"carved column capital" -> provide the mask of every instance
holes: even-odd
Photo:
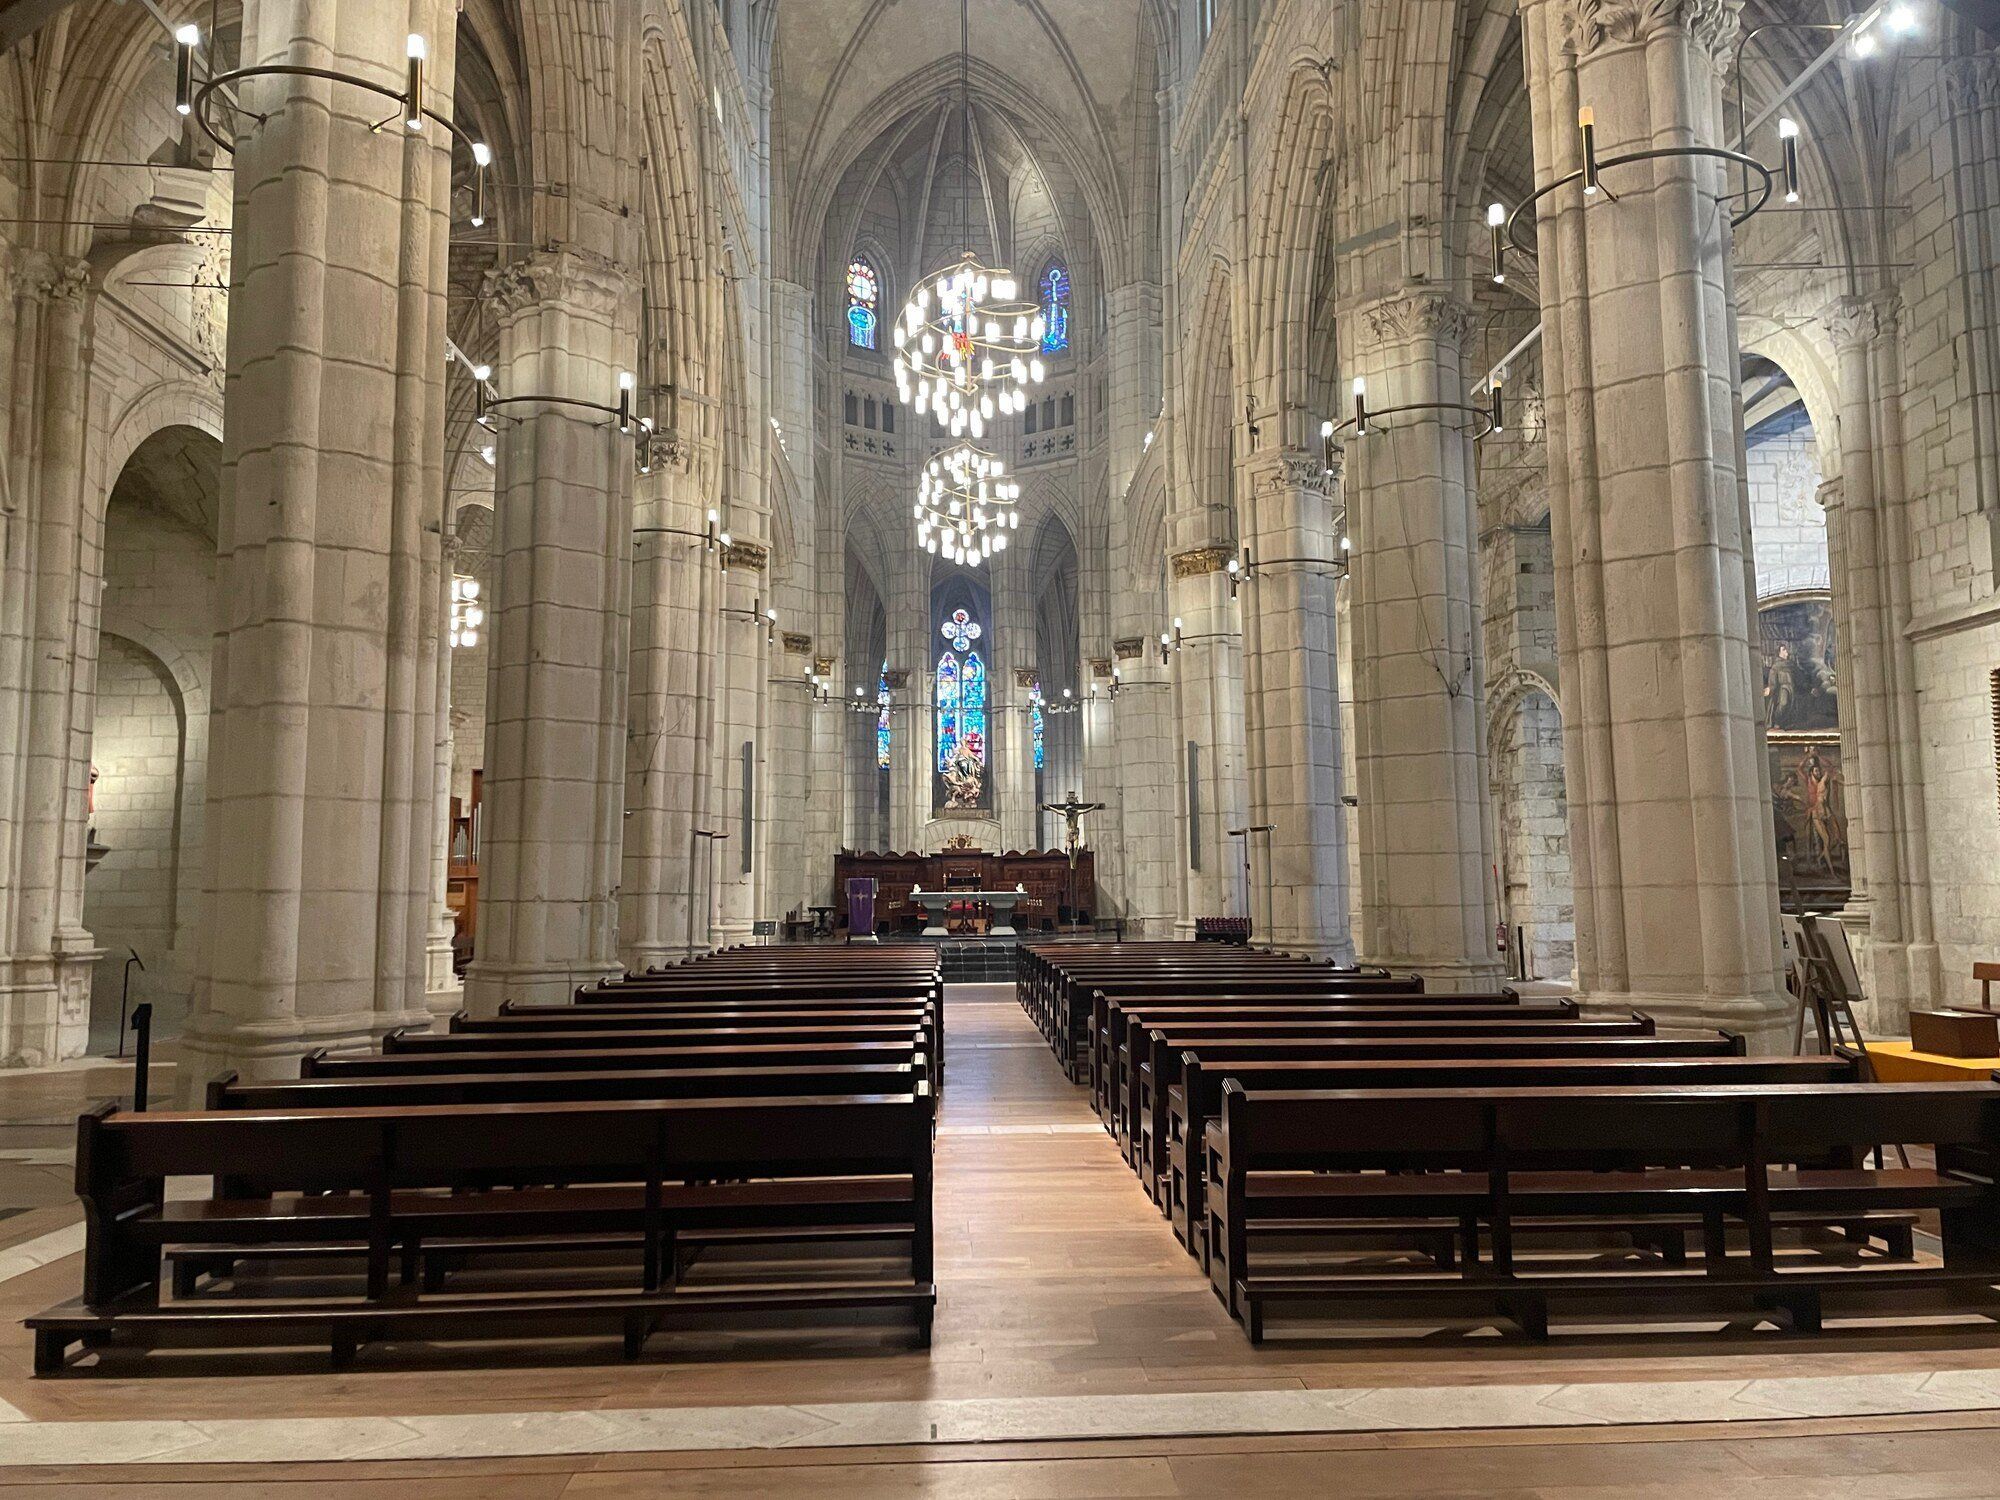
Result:
[[[1742,0],[1561,0],[1565,50],[1582,60],[1604,47],[1646,43],[1662,31],[1679,30],[1719,64],[1731,56],[1741,28]]]
[[[1949,108],[1953,114],[2000,110],[2000,55],[1989,51],[1958,58],[1943,65],[1941,73]]]
[[[49,303],[64,302],[81,304],[92,289],[89,262],[80,258],[56,255],[46,251],[29,249],[16,252],[9,268],[16,293],[32,300]]]
[[[1867,349],[1879,339],[1894,332],[1901,302],[1893,293],[1870,297],[1841,297],[1829,304],[1820,314],[1820,320],[1838,353]]]
[[[1128,637],[1118,639],[1113,642],[1114,655],[1118,661],[1129,661],[1139,659],[1147,644],[1143,637]]]
[[[1422,341],[1447,345],[1454,350],[1462,348],[1473,326],[1474,314],[1469,305],[1451,293],[1437,289],[1422,288],[1409,290],[1362,307],[1361,316],[1372,343],[1398,345]]]
[[[1225,548],[1213,546],[1188,550],[1174,555],[1171,560],[1173,576],[1178,580],[1223,571],[1226,567],[1230,554]]]
[[[629,271],[601,256],[574,250],[540,251],[488,272],[481,289],[503,320],[546,305],[558,305],[594,314],[608,321],[617,316],[635,294],[637,283]]]
[[[734,540],[724,553],[725,565],[731,568],[743,568],[762,572],[768,565],[770,556],[769,549],[756,543]]]

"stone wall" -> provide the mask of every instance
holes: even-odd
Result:
[[[185,1016],[192,978],[192,944],[200,903],[208,732],[207,704],[215,545],[204,533],[141,505],[113,502],[106,521],[104,618],[99,648],[93,761],[98,771],[94,825],[108,852],[85,882],[85,922],[104,951],[93,979],[92,1048],[115,1044],[122,970],[132,949],[147,967],[133,976],[132,1002],[154,1001],[157,1026],[171,1033]]]
[[[1809,427],[1749,446],[1747,480],[1749,486],[1758,597],[1763,598],[1828,586],[1828,556],[1825,512],[1816,498],[1821,476],[1817,440]]]

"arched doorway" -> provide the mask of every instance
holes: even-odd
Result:
[[[93,980],[90,1047],[94,1053],[116,1049],[125,969],[134,954],[130,1001],[154,1003],[156,1035],[174,1035],[185,1017],[192,988],[193,947],[202,889],[211,643],[214,630],[216,540],[221,444],[204,430],[178,425],[157,430],[137,446],[111,489],[104,526],[104,575],[93,728],[92,868],[85,884],[84,922],[104,952]]]

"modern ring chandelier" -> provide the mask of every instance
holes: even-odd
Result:
[[[952,436],[980,438],[995,417],[1025,411],[1028,386],[1041,384],[1047,374],[1039,353],[1046,330],[1045,314],[1038,305],[1020,301],[1020,287],[1011,272],[985,267],[969,249],[959,262],[920,283],[895,325],[895,375],[900,399],[921,414],[930,413]]]
[[[1009,531],[1018,528],[1019,485],[1006,477],[1005,464],[978,444],[996,418],[1024,413],[1029,404],[1028,389],[1047,377],[1041,354],[1047,327],[1045,310],[1024,296],[1013,272],[983,263],[972,248],[971,201],[972,118],[969,78],[969,0],[961,0],[960,99],[964,193],[963,252],[954,263],[919,281],[895,323],[893,369],[900,401],[929,416],[956,441],[925,464],[914,510],[919,546],[969,567],[1005,548]]]
[[[994,553],[1006,550],[1009,532],[1018,529],[1020,485],[1007,477],[1004,463],[994,455],[963,441],[929,459],[920,476],[919,498],[914,508],[919,544],[927,552],[968,567],[975,567]]]

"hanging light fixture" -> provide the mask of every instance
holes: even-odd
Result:
[[[452,580],[451,591],[450,644],[453,648],[470,648],[477,645],[479,638],[479,628],[484,622],[484,610],[479,604],[480,585],[476,578],[465,575],[455,575]]]
[[[919,281],[893,327],[896,353],[892,363],[900,399],[920,414],[928,413],[955,438],[979,439],[996,418],[1025,411],[1028,389],[1047,378],[1040,351],[1048,328],[1042,307],[1025,298],[1013,272],[982,263],[971,247],[971,111],[969,87],[969,0],[961,0],[960,86],[965,193],[963,233],[968,247],[954,264]]]
[[[1007,548],[1010,533],[1018,529],[1020,485],[1007,477],[1003,461],[970,443],[960,442],[929,459],[920,475],[919,496],[914,508],[918,544],[927,552],[971,568]]]

